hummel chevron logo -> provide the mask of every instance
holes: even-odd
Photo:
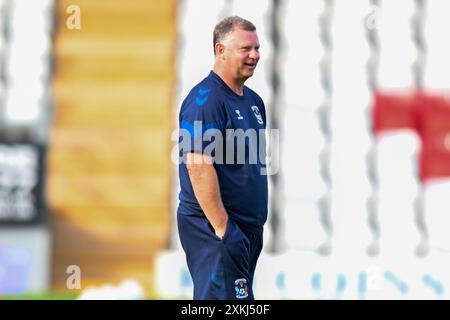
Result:
[[[196,97],[196,101],[195,99],[197,105],[201,106],[207,101],[209,96],[206,96],[202,98],[200,97]],[[209,88],[207,89],[199,88],[198,93],[201,96],[203,96],[209,93],[212,90]]]
[[[205,89],[199,88],[198,93],[203,96],[204,95],[210,92],[212,90],[210,89]]]
[[[206,96],[203,98],[196,97],[196,101],[195,99],[197,105],[201,106],[207,101],[209,96]]]

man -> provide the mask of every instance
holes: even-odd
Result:
[[[267,218],[267,177],[263,172],[265,168],[265,143],[264,134],[257,136],[257,144],[261,157],[254,162],[254,148],[253,141],[245,140],[245,156],[239,153],[238,143],[234,144],[236,136],[229,133],[239,129],[245,132],[265,130],[266,124],[265,106],[261,98],[253,91],[244,85],[245,81],[252,76],[260,58],[258,38],[255,27],[251,22],[236,16],[224,19],[215,26],[213,37],[215,60],[213,71],[202,81],[194,87],[183,102],[179,118],[181,131],[189,132],[193,143],[185,143],[180,152],[182,159],[179,169],[179,175],[181,188],[177,218],[180,240],[186,254],[187,262],[194,284],[194,299],[254,299],[252,285],[256,264],[263,245],[263,226]],[[203,133],[213,129],[221,135],[215,137],[219,146],[214,153],[206,151],[208,144]],[[226,160],[219,156],[223,150]]]

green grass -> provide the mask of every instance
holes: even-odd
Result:
[[[43,293],[32,293],[13,295],[0,295],[0,300],[73,300],[79,295],[77,294],[60,293],[56,292],[47,292]]]

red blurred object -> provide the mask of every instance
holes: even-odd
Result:
[[[420,173],[422,181],[441,178],[450,177],[450,95],[439,94],[441,95],[430,95],[424,96],[424,100],[419,106],[417,111],[420,119],[418,129],[421,138],[420,167]]]
[[[416,111],[416,101],[417,103],[416,95],[419,94],[415,91],[389,92],[374,91],[374,100],[372,108],[372,123],[375,134],[379,134],[386,131],[404,129],[418,130],[418,121]]]
[[[374,133],[377,135],[383,132],[404,129],[408,129],[415,130],[419,135],[421,139],[421,148],[419,158],[420,178],[424,183],[433,179],[450,178],[450,93],[431,93],[418,90],[412,90],[407,92],[386,92],[376,91],[374,95],[374,102],[372,107],[373,125]]]

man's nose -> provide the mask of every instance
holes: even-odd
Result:
[[[259,52],[257,51],[259,50],[254,49],[252,50],[251,51],[249,57],[257,61],[259,60],[260,56]]]

